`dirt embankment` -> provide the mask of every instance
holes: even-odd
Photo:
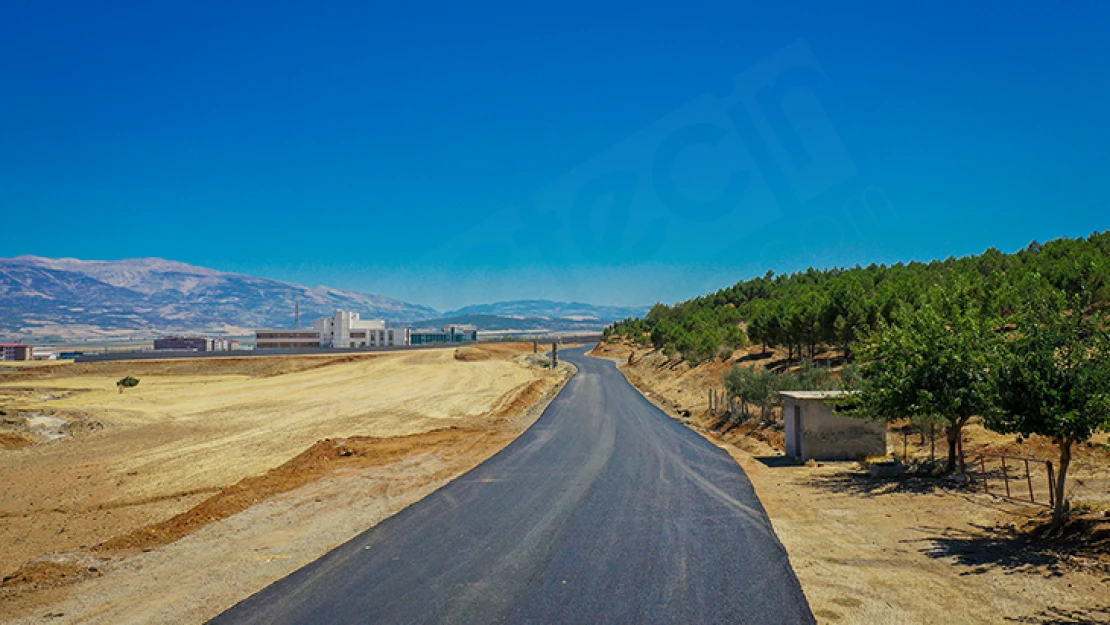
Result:
[[[783,464],[781,426],[763,426],[754,420],[737,423],[707,413],[709,388],[721,390],[721,375],[735,363],[786,365],[783,354],[761,355],[758,348],[736,352],[731,359],[693,367],[643,348],[608,343],[593,353],[614,359],[631,382],[660,407],[727,450],[745,470],[760,496],[820,623],[989,623],[1110,622],[1110,521],[1093,512],[1080,517],[1063,536],[1044,536],[1045,507],[1014,503],[938,479],[909,477],[893,480],[872,478],[856,463],[823,463],[814,467]],[[973,453],[1008,453],[1054,457],[1051,442],[1039,438],[1021,443],[974,426],[968,428],[966,449]],[[1110,452],[1101,440],[1077,451],[1076,470],[1081,494],[1100,501],[1110,462]],[[891,448],[901,456],[904,441],[910,456],[926,457],[930,449],[916,434],[903,438],[897,430],[891,430]]]
[[[77,413],[93,415],[104,425],[99,431],[73,433],[0,454],[0,469],[15,479],[0,485],[0,548],[5,578],[0,587],[0,618],[58,612],[85,622],[200,622],[416,500],[495,453],[526,428],[569,375],[570,368],[551,370],[528,362],[529,346],[500,345],[487,350],[477,345],[475,361],[456,360],[451,349],[349,358],[240,359],[205,370],[208,361],[116,363],[33,379],[0,377],[0,401],[8,414],[48,413],[59,419]],[[126,374],[141,378],[140,386],[119,395],[113,381]],[[241,550],[248,543],[261,554],[285,545],[260,568],[255,556]]]
[[[491,430],[453,428],[392,438],[356,437],[319,441],[297,456],[260,476],[248,477],[220,491],[187,511],[171,518],[110,539],[94,547],[98,551],[116,551],[149,549],[173,542],[203,526],[226,518],[277,494],[288,492],[340,470],[389,464],[414,454],[428,452],[478,434],[497,435]]]

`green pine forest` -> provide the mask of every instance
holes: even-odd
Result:
[[[992,248],[979,255],[933,261],[807,271],[780,275],[768,272],[765,276],[740,282],[714,293],[669,306],[657,303],[644,318],[622,320],[607,330],[607,334],[622,335],[696,363],[750,344],[787,348],[792,359],[813,355],[818,346],[837,347],[851,358],[853,345],[866,333],[893,324],[899,309],[917,306],[931,291],[959,283],[968,286],[985,314],[1004,319],[1015,314],[1024,302],[1049,292],[1087,297],[1093,307],[1104,309],[1110,299],[1110,231],[1076,239],[1059,239],[1043,244],[1035,242],[1015,253],[1007,254]]]

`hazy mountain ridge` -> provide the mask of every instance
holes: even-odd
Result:
[[[647,306],[637,307],[600,306],[576,302],[558,302],[547,300],[516,300],[469,306],[443,313],[444,317],[459,317],[473,315],[526,318],[542,318],[569,321],[592,321],[604,324],[632,317],[641,317],[651,308]]]
[[[28,336],[89,336],[131,333],[192,332],[241,333],[264,327],[292,327],[296,300],[301,302],[302,322],[308,323],[339,308],[358,311],[365,317],[379,317],[394,321],[413,321],[440,316],[434,309],[378,295],[323,287],[311,287],[199,267],[156,258],[115,261],[90,261],[23,256],[0,260],[0,332]]]
[[[481,314],[469,314],[465,315],[455,315],[417,322],[412,325],[415,329],[438,328],[449,325],[470,324],[485,332],[558,332],[575,331],[592,332],[599,331],[609,323],[595,320],[580,320],[565,318],[510,316],[504,316]]]

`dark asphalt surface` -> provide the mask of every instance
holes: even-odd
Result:
[[[220,615],[212,623],[732,623],[814,623],[813,617],[789,562],[747,477],[728,454],[662,413],[626,381],[611,361],[586,357],[581,348],[559,354],[580,369],[533,427],[493,458],[440,490]]]

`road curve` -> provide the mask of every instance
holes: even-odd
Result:
[[[580,349],[560,353],[580,370],[531,429],[488,461],[428,497],[230,609],[211,622],[219,624],[274,623],[814,623],[814,619],[786,556],[746,475],[728,454],[662,413],[631,386],[610,361],[586,357]]]

